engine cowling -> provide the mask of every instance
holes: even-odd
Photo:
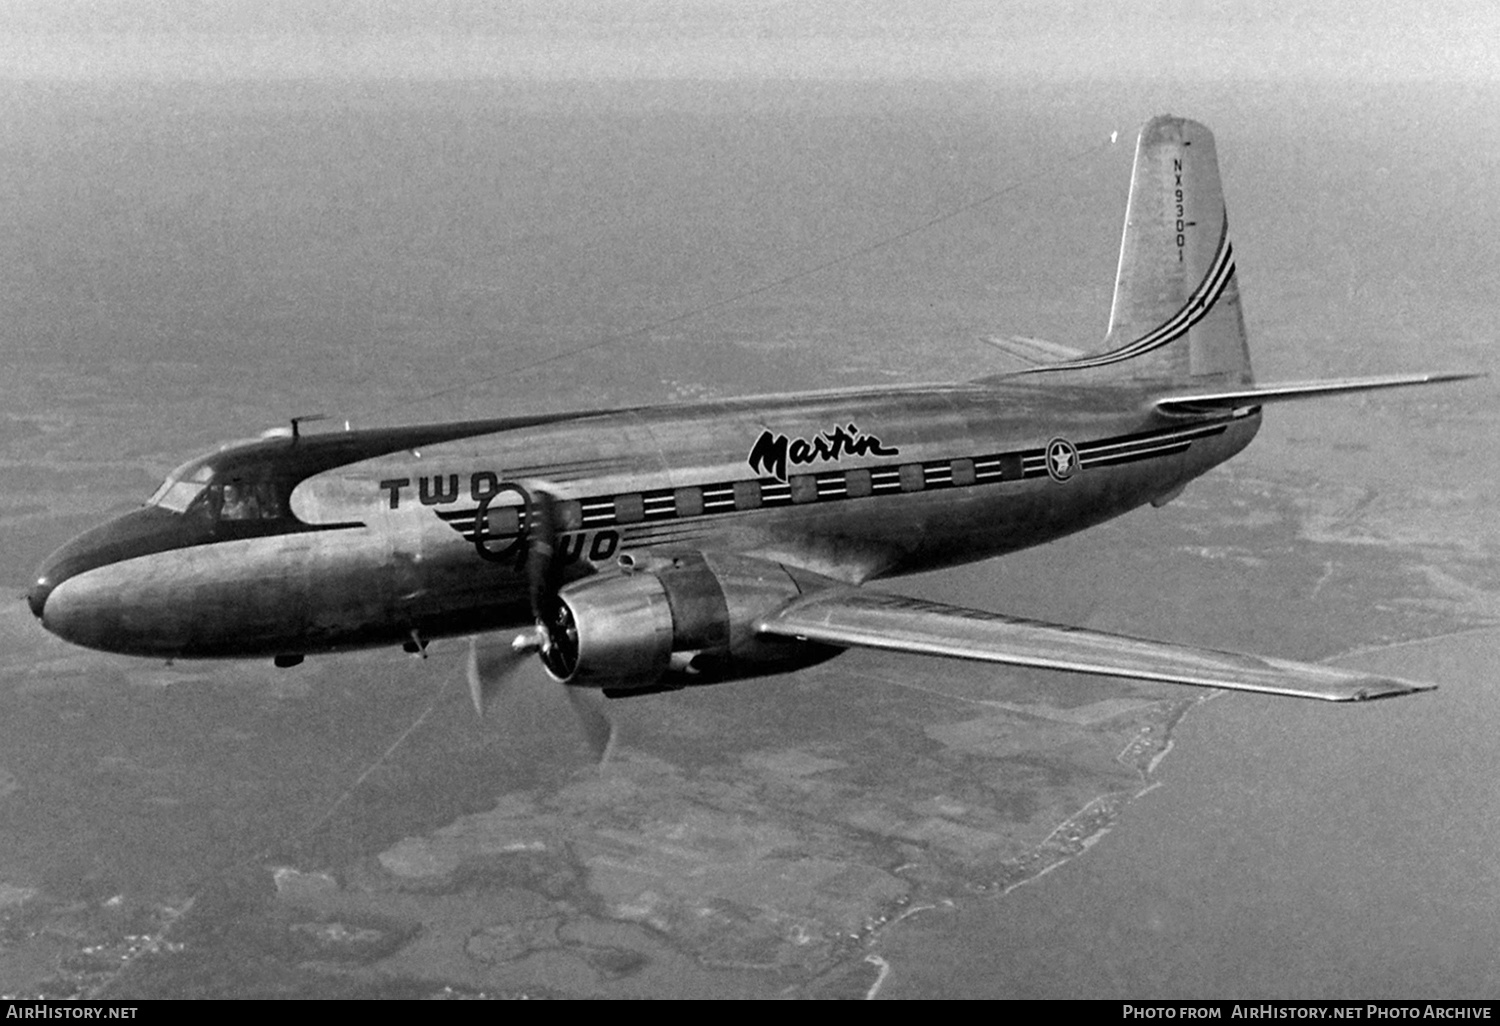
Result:
[[[842,650],[830,646],[757,635],[754,623],[802,593],[793,577],[778,564],[737,557],[694,554],[668,558],[622,556],[619,569],[585,578],[560,589],[555,609],[545,618],[548,641],[540,655],[549,674],[562,683],[578,686],[633,690],[701,684],[793,669],[823,661]]]

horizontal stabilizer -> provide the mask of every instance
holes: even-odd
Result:
[[[873,648],[1117,677],[1334,701],[1366,701],[1433,689],[1430,685],[1337,668],[1145,640],[858,589],[842,588],[818,592],[797,601],[757,625],[760,632],[836,645]]]
[[[1154,405],[1159,412],[1169,415],[1195,415],[1215,411],[1226,411],[1269,403],[1399,387],[1457,381],[1484,376],[1479,373],[1431,373],[1427,374],[1396,375],[1254,386],[1220,391],[1201,392],[1167,396],[1154,400]]]
[[[1063,344],[1026,336],[984,336],[981,340],[1005,353],[1033,365],[1044,365],[1059,361],[1073,360],[1083,356],[1083,351]]]

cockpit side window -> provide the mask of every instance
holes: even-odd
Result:
[[[217,520],[225,521],[247,521],[277,519],[283,515],[278,496],[272,483],[267,480],[249,480],[241,478],[232,478],[226,481],[213,483],[209,488],[209,504]]]

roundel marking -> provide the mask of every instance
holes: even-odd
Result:
[[[1055,481],[1064,482],[1071,478],[1080,467],[1078,451],[1071,441],[1059,437],[1051,440],[1046,447],[1045,454],[1047,471]]]

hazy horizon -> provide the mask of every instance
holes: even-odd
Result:
[[[1145,75],[1162,80],[1274,81],[1304,77],[1333,81],[1495,81],[1500,69],[1489,43],[1500,36],[1500,10],[1479,1],[1382,5],[1377,18],[1355,0],[1310,5],[1288,0],[1250,4],[1139,0],[1108,4],[964,0],[876,0],[790,4],[736,0],[678,0],[634,5],[585,0],[489,4],[474,0],[429,0],[352,5],[328,2],[67,2],[34,0],[8,4],[0,14],[0,75],[11,78],[157,79],[359,78],[680,79],[963,79],[1086,81]]]

